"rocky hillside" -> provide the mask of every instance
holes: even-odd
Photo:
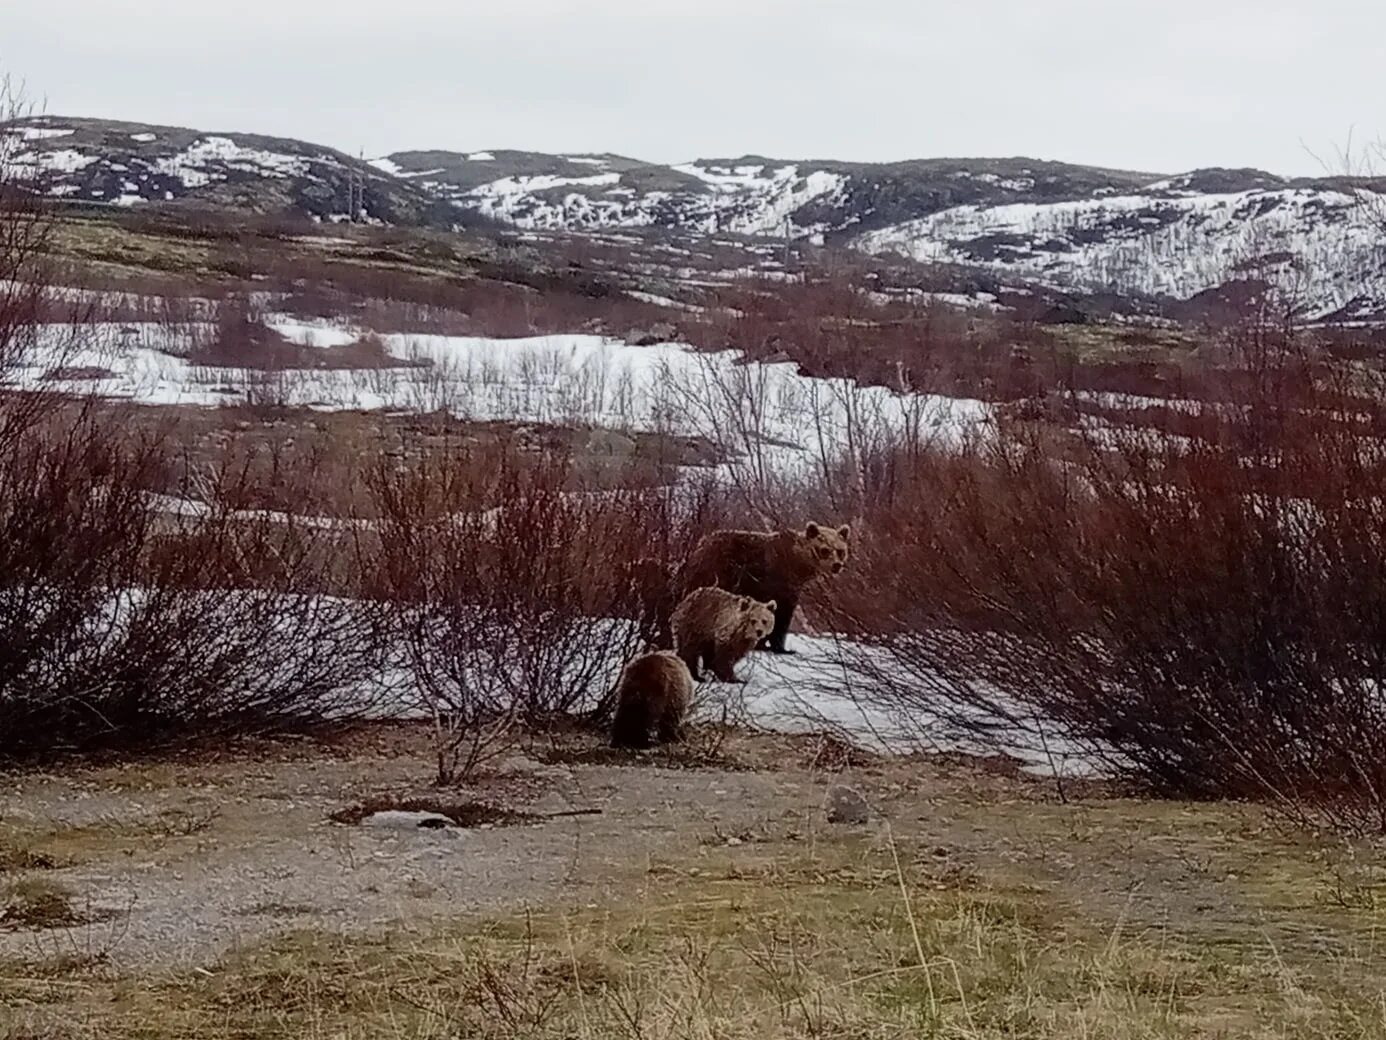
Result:
[[[355,209],[357,217],[388,224],[418,225],[446,221],[454,208],[411,184],[332,149],[293,140],[239,133],[209,134],[182,128],[100,120],[37,117],[0,127],[0,161],[53,195],[79,202],[120,206],[186,202],[265,213],[295,213],[326,221],[345,221]]]
[[[325,221],[347,219],[354,183],[364,191],[358,208],[372,221],[447,227],[482,217],[527,230],[580,231],[650,228],[801,239],[962,266],[1067,290],[1104,291],[1187,300],[1250,277],[1290,287],[1309,316],[1366,319],[1386,316],[1385,183],[1285,179],[1256,170],[1207,170],[1173,176],[1019,159],[935,159],[886,164],[790,162],[753,156],[662,166],[612,154],[554,155],[514,151],[410,151],[362,163],[331,149],[288,140],[44,116],[12,125],[0,137],[23,169],[56,196],[118,205],[185,200],[270,212],[297,211]]]

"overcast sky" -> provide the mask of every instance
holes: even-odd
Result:
[[[1205,166],[1256,166],[1282,173],[1323,173],[1309,148],[1326,160],[1350,138],[1365,142],[1386,132],[1386,4],[1365,0],[922,0],[410,0],[240,0],[232,4],[190,0],[0,0],[0,67],[22,78],[51,114],[92,116],[296,137],[374,156],[408,148],[611,151],[660,162],[742,154],[871,160],[940,156],[1031,156],[1161,173]]]

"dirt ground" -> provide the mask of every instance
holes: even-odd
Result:
[[[31,997],[24,980],[61,963],[97,963],[118,978],[205,973],[292,934],[364,938],[395,930],[457,929],[537,908],[612,909],[674,874],[684,889],[701,874],[744,880],[773,861],[781,872],[809,867],[822,886],[888,850],[901,884],[1025,902],[1068,929],[1079,921],[1096,936],[1158,933],[1232,961],[1354,965],[1370,988],[1382,965],[1375,938],[1386,904],[1379,899],[1386,861],[1376,846],[1279,830],[1260,807],[1147,802],[1095,784],[1063,792],[998,762],[942,757],[884,760],[861,755],[824,738],[738,734],[724,743],[713,760],[609,752],[592,737],[533,738],[468,790],[433,790],[426,733],[404,725],[365,730],[335,743],[285,743],[181,761],[0,775],[0,906],[28,887],[62,894],[64,913],[52,919],[0,919],[0,996]],[[600,812],[468,829],[383,829],[332,822],[330,815],[369,799],[469,798],[536,815],[586,809]],[[823,812],[828,788],[844,782],[860,789],[872,806],[865,824],[830,823]]]
[[[379,746],[360,744],[259,760],[132,766],[6,777],[0,783],[0,845],[26,849],[55,866],[34,873],[69,890],[83,924],[57,929],[0,929],[0,957],[53,949],[95,950],[118,965],[204,964],[234,949],[296,927],[323,926],[349,931],[572,898],[607,899],[654,857],[720,829],[729,834],[788,821],[803,826],[823,796],[809,774],[649,767],[548,765],[520,752],[500,762],[475,787],[446,794],[539,813],[600,809],[600,814],[553,818],[519,826],[437,830],[379,829],[333,823],[328,815],[369,798],[439,796],[429,783],[432,764],[422,735],[401,727]]]

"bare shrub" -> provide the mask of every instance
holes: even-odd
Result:
[[[433,456],[401,468],[382,467],[372,482],[379,503],[381,551],[374,592],[394,605],[410,673],[433,719],[438,742],[438,779],[445,784],[464,777],[508,746],[518,724],[541,725],[560,715],[593,712],[605,699],[624,660],[638,647],[642,624],[628,577],[631,554],[645,544],[657,514],[651,497],[639,491],[588,493],[569,485],[570,462],[561,456],[528,457],[508,446],[494,452],[462,451],[445,460]]]
[[[382,612],[368,603],[350,602],[313,590],[331,583],[319,570],[315,530],[264,521],[247,521],[222,507],[178,517],[153,512],[147,489],[167,473],[167,447],[156,439],[121,436],[86,407],[0,445],[0,757],[26,757],[63,749],[78,751],[155,746],[193,736],[254,733],[345,718],[371,709],[386,636]]]
[[[1240,337],[1237,368],[1199,437],[1183,437],[1148,427],[1097,427],[1078,454],[1060,460],[1030,427],[1007,427],[994,443],[953,457],[926,456],[888,462],[868,515],[869,538],[851,579],[840,584],[841,623],[867,648],[854,661],[875,706],[994,742],[1021,741],[1042,755],[1058,747],[1079,752],[1164,794],[1269,798],[1301,819],[1322,818],[1356,829],[1386,830],[1386,656],[1386,555],[1381,522],[1386,493],[1381,401],[1301,352],[1278,331],[1264,328]]]
[[[77,351],[85,345],[84,328],[89,318],[89,308],[81,300],[63,296],[54,289],[55,267],[51,254],[54,213],[44,194],[46,174],[21,159],[21,137],[0,132],[0,391],[25,364],[51,369],[72,367]],[[27,393],[5,393],[0,405],[0,438],[15,435],[30,424],[39,421],[52,405],[52,396],[29,385]],[[34,114],[32,106],[25,100],[22,89],[8,78],[0,75],[0,125]]]

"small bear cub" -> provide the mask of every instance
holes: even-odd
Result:
[[[762,602],[711,586],[695,589],[680,602],[671,619],[676,654],[682,659],[695,681],[702,681],[702,668],[705,664],[719,680],[726,683],[744,683],[736,676],[735,666],[770,634],[775,625],[776,605],[774,601]]]
[[[682,659],[670,651],[657,651],[638,656],[627,663],[622,672],[617,689],[615,712],[612,725],[611,744],[617,748],[642,749],[651,747],[651,730],[660,744],[681,740],[683,721],[693,694],[693,680]]]

